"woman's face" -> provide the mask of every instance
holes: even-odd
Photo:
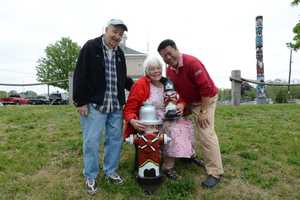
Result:
[[[148,70],[147,74],[149,78],[153,81],[159,81],[161,79],[162,75],[162,70],[161,66],[157,66],[151,65],[148,68]]]

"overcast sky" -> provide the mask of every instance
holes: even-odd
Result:
[[[59,40],[63,37],[69,37],[81,46],[89,39],[99,36],[102,32],[108,20],[112,18],[120,18],[126,23],[129,30],[127,34],[127,46],[138,51],[156,53],[157,46],[163,39],[170,38],[176,41],[179,51],[197,56],[204,64],[219,88],[230,88],[229,77],[232,69],[241,69],[243,78],[256,79],[255,34],[255,18],[259,15],[263,15],[263,49],[265,69],[265,80],[272,80],[276,78],[288,79],[289,53],[286,43],[292,41],[293,36],[292,29],[300,19],[300,7],[291,7],[290,0],[229,0],[225,1],[217,0],[213,1],[205,0],[184,1],[172,0],[127,0],[116,0],[112,1],[88,0],[83,1],[69,0],[1,0],[0,13],[0,23],[1,27],[0,36],[0,83],[36,83],[36,67],[38,59],[45,56],[44,51],[46,46]],[[293,54],[292,79],[300,79],[300,51]],[[47,93],[46,86],[32,87],[6,87],[0,86],[0,90],[8,91],[14,89],[18,91],[34,90],[40,93]]]

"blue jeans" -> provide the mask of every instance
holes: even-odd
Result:
[[[96,179],[99,172],[99,152],[100,136],[101,132],[105,129],[104,156],[104,160],[103,167],[105,175],[109,175],[115,173],[118,167],[119,163],[121,148],[123,140],[121,135],[123,122],[122,111],[117,111],[109,113],[102,113],[95,109],[92,105],[88,105],[89,111],[87,116],[80,116],[80,122],[83,133],[83,158],[84,166],[83,173],[86,179]]]

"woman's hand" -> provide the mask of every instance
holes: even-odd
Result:
[[[145,131],[145,125],[144,125],[137,120],[136,119],[132,119],[128,122],[134,127],[134,129],[139,131],[140,132]]]

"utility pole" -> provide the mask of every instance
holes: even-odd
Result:
[[[290,49],[290,55],[289,66],[289,70],[288,85],[288,98],[290,95],[290,86],[291,72],[292,57],[292,52],[293,50],[291,46],[291,43],[288,43],[287,45]]]

